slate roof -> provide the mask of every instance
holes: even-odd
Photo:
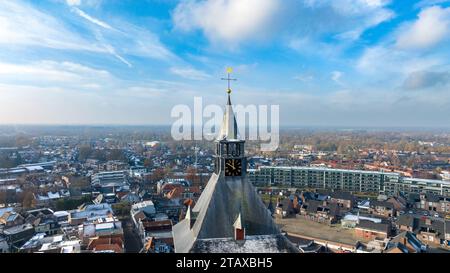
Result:
[[[354,200],[354,196],[351,193],[343,191],[335,191],[337,192],[332,192],[330,195],[330,197],[335,199],[350,200]]]
[[[234,230],[233,225],[239,213],[246,232],[246,236],[259,235],[273,235],[280,234],[280,230],[274,222],[269,212],[257,194],[256,190],[246,178],[235,177],[231,177],[220,179],[217,174],[213,174],[205,189],[192,210],[192,214],[195,221],[191,229],[189,219],[184,219],[173,227],[174,243],[176,252],[189,252],[193,247],[197,240],[217,238],[234,238]]]
[[[416,252],[420,252],[422,251],[422,247],[426,247],[425,246],[419,239],[418,240],[415,234],[409,231],[404,231],[406,232],[403,232],[394,237],[391,241],[393,243],[402,243],[404,238],[405,239],[406,239],[410,245],[414,248]]]
[[[385,251],[385,252],[389,252],[396,248],[397,248],[403,253],[409,253],[409,251],[407,247],[402,243],[398,242],[390,242],[387,247]]]
[[[442,239],[444,239],[444,234],[445,232],[450,233],[450,221],[446,221],[448,224],[444,225],[444,220],[438,219],[431,219],[430,217],[422,216],[424,217],[419,217],[411,215],[404,214],[399,216],[397,222],[398,225],[402,225],[412,227],[413,232],[417,233],[421,231],[425,231],[430,230],[437,232],[437,236]],[[428,225],[427,219],[431,220]],[[446,230],[444,232],[444,226]]]
[[[407,214],[402,214],[404,215],[400,215],[397,220],[397,224],[399,225],[411,227],[414,229],[417,227],[416,219],[414,216]]]
[[[374,201],[370,201],[370,207],[383,207],[391,209],[394,209],[394,205],[392,203],[384,201],[380,201],[372,200]]]
[[[360,220],[360,221],[356,228],[358,228],[375,231],[388,233],[389,228],[389,224],[385,222],[379,223],[375,223],[371,221],[365,220]]]
[[[237,241],[232,238],[205,239],[197,240],[192,249],[192,253],[281,253],[285,253],[298,252],[298,249],[289,242],[287,238],[280,234],[274,234],[272,235],[265,235],[247,236],[244,241]]]

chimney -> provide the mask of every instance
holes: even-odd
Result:
[[[240,241],[245,240],[245,229],[242,224],[241,218],[241,214],[239,214],[234,224],[233,223],[234,231],[234,236],[236,241]]]
[[[298,196],[296,195],[293,200],[293,207],[296,209],[300,208],[299,207],[299,203]]]

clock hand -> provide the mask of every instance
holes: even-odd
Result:
[[[233,170],[237,169],[233,166],[235,165],[232,165],[229,163],[226,164],[231,167],[232,169],[233,167]]]

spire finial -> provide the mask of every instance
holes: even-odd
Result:
[[[231,91],[232,93],[231,86],[231,81],[237,81],[237,79],[235,79],[231,78],[231,74],[233,71],[234,70],[230,67],[227,67],[226,70],[227,74],[227,78],[221,78],[221,80],[225,80],[228,81],[228,87],[227,92],[230,96]]]

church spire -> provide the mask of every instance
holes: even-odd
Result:
[[[235,140],[239,139],[237,124],[231,101],[231,93],[232,91],[230,86],[230,82],[232,81],[236,81],[238,79],[233,79],[230,77],[232,72],[232,68],[227,68],[227,72],[228,76],[227,78],[222,78],[222,80],[227,80],[228,82],[228,87],[227,91],[228,95],[228,100],[225,109],[225,111],[223,119],[221,126],[220,132],[217,139],[219,140],[228,139],[226,140],[231,140],[231,139]]]

